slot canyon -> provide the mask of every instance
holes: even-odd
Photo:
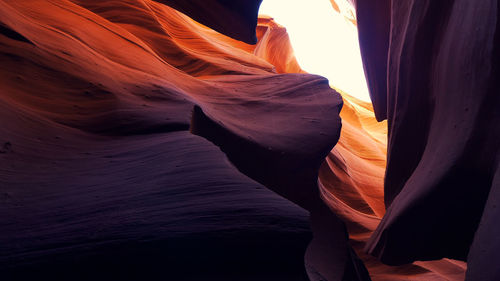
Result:
[[[295,54],[286,26],[269,15],[258,14],[262,0],[0,0],[0,280],[160,280],[185,281],[197,280],[426,281],[500,281],[500,65],[500,4],[498,0],[318,0],[328,2],[329,12],[339,14],[357,33],[369,100],[362,100],[332,79],[309,73]],[[326,37],[329,26],[314,27]],[[298,24],[308,19],[296,18]]]

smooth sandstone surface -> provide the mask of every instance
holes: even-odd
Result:
[[[333,280],[369,279],[366,270],[349,245],[345,227],[321,199],[317,183],[317,169],[339,137],[342,99],[323,77],[300,73],[279,74],[299,68],[288,45],[276,41],[288,37],[270,18],[263,18],[256,34],[263,38],[260,44],[252,46],[222,35],[167,6],[153,1],[0,1],[1,54],[2,144],[0,181],[2,196],[0,224],[2,230],[0,267],[9,279],[20,280],[35,278],[99,280],[113,277],[134,280],[142,278],[164,280],[165,276],[177,280],[306,280],[308,275]],[[270,53],[283,49],[277,59],[288,58],[289,67],[274,66]]]
[[[49,277],[53,280],[161,279],[201,280],[464,280],[498,280],[498,174],[499,122],[498,67],[497,2],[445,1],[331,1],[334,9],[358,27],[362,54],[373,105],[332,89],[324,78],[303,72],[296,60],[285,28],[266,16],[256,17],[260,1],[129,1],[5,1],[0,1],[0,224],[0,270],[13,281]],[[345,3],[354,5],[356,17]]]
[[[387,212],[366,247],[369,252],[388,264],[402,264],[418,260],[432,260],[446,257],[469,261],[466,280],[496,280],[500,278],[498,270],[499,251],[494,236],[498,237],[498,224],[493,223],[498,203],[498,173],[500,105],[498,75],[498,20],[499,10],[498,1],[381,1],[355,0],[361,48],[375,113],[379,120],[388,119],[388,149],[384,193]]]

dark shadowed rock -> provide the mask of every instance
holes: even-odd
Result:
[[[385,183],[385,197],[387,213],[372,238],[367,250],[389,264],[402,264],[417,260],[430,260],[445,257],[466,260],[473,239],[475,245],[483,245],[481,232],[474,236],[480,222],[486,202],[496,201],[489,190],[496,187],[493,179],[498,162],[500,130],[497,125],[500,120],[500,105],[498,77],[498,9],[496,1],[471,2],[467,1],[393,1],[390,10],[374,11],[377,15],[365,18],[371,23],[375,33],[361,26],[363,15],[371,13],[365,1],[357,1],[363,57],[376,113],[379,119],[387,117],[389,130],[388,159]],[[388,45],[387,78],[380,77],[384,72],[384,65],[376,51],[383,50]],[[483,219],[487,225],[494,213],[490,208]],[[492,263],[474,263],[474,267],[492,268]],[[390,37],[386,37],[388,23],[390,23]],[[384,80],[387,84],[387,93],[383,90]],[[469,259],[473,259],[477,252],[469,254]]]

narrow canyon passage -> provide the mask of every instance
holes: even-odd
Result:
[[[305,6],[303,1],[254,0],[242,1],[121,0],[117,1],[82,0],[18,1],[0,0],[0,273],[8,280],[267,280],[498,280],[498,208],[499,95],[497,78],[499,7],[497,1],[429,1],[317,0]],[[313,18],[296,16],[301,12]]]
[[[387,121],[377,122],[370,101],[361,90],[350,87],[364,101],[339,90],[343,98],[343,107],[340,115],[342,119],[342,127],[340,139],[329,154],[319,170],[319,187],[323,199],[332,210],[348,226],[351,243],[358,254],[363,258],[373,280],[440,280],[444,278],[448,280],[463,280],[466,266],[463,262],[444,259],[440,261],[426,262],[418,262],[412,265],[405,265],[401,267],[392,267],[384,265],[364,253],[364,248],[368,239],[378,225],[385,213],[384,194],[384,176],[386,163],[387,137]],[[333,35],[341,36],[352,31],[357,25],[355,14],[347,1],[325,1],[327,5],[332,5],[330,10],[323,11],[329,6],[317,4],[318,8],[299,1],[288,3],[289,9],[278,12],[281,17],[291,22],[301,13],[308,13],[313,15],[296,24],[305,25],[304,29],[317,28],[326,37]],[[301,48],[309,49],[311,53],[317,52],[311,57],[304,56],[303,61],[312,60],[307,64],[314,70],[321,71],[321,67],[314,66],[321,63],[329,65],[333,68],[346,69],[346,73],[357,78],[358,84],[364,84],[364,75],[356,74],[356,64],[360,56],[356,51],[357,44],[350,42],[346,43],[354,50],[346,54],[345,47],[334,48],[335,42],[343,39],[340,37],[314,40],[303,35],[299,29],[296,41],[303,39]],[[333,20],[320,18],[323,13],[337,14],[339,19],[345,21],[347,27],[341,26],[342,31],[329,31],[329,26],[317,26],[313,24],[332,22]],[[343,52],[344,60],[339,60],[338,55],[331,57],[324,52],[318,52],[317,44],[325,44],[334,52]],[[281,59],[274,59],[278,69],[286,69],[285,65],[292,59],[285,57]],[[287,32],[294,34],[294,29],[274,24],[275,33]],[[281,6],[276,2],[272,2],[276,7],[267,7],[263,2],[264,10],[270,14]],[[335,89],[335,74],[327,71],[323,74],[331,79],[330,84]],[[303,72],[300,68],[288,70],[288,72]],[[317,37],[319,33],[312,33]],[[277,54],[273,49],[272,54]],[[314,19],[314,15],[320,16]],[[316,57],[322,57],[321,61]],[[281,39],[282,42],[289,41]]]

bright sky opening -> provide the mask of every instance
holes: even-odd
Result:
[[[307,72],[320,75],[329,79],[331,85],[361,100],[370,101],[363,69],[356,26],[350,22],[342,15],[334,10],[329,0],[263,0],[259,13],[271,16],[280,24],[286,27],[290,37],[295,54],[300,65]]]

